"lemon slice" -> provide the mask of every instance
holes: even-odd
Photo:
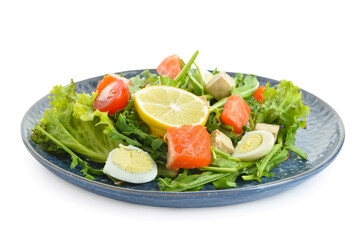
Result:
[[[153,134],[159,137],[163,137],[166,132],[168,127],[178,127],[184,125],[204,125],[206,122],[209,114],[208,107],[205,102],[195,95],[187,91],[178,88],[167,86],[152,86],[140,90],[135,93],[134,98],[135,109],[142,120],[149,125]]]

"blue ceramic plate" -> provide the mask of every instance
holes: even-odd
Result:
[[[55,157],[41,150],[30,140],[31,130],[41,117],[45,109],[49,107],[49,95],[42,98],[32,106],[24,116],[21,126],[22,139],[30,152],[42,165],[60,177],[80,187],[92,192],[122,201],[147,205],[169,207],[208,207],[229,205],[247,202],[271,196],[294,187],[318,173],[330,164],[338,154],[344,142],[344,126],[339,116],[328,104],[302,89],[304,102],[312,109],[307,121],[307,128],[299,131],[296,137],[296,145],[308,154],[308,160],[302,160],[294,154],[290,154],[290,158],[272,171],[276,177],[262,179],[262,184],[254,181],[246,182],[240,181],[237,188],[216,190],[212,185],[208,185],[203,189],[197,192],[159,192],[156,181],[139,185],[127,184],[117,187],[106,177],[100,177],[94,180],[89,180],[83,177],[78,168],[70,170],[70,160]],[[89,93],[95,89],[102,76],[100,76],[76,83],[76,91]],[[278,81],[258,76],[259,83],[264,84],[270,82],[271,86],[276,85]],[[131,77],[141,72],[140,70],[123,72],[127,78]],[[229,73],[232,77],[235,73]]]

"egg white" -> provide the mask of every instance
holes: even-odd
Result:
[[[243,161],[254,161],[259,159],[263,157],[269,153],[273,147],[274,145],[274,136],[272,133],[262,130],[254,130],[256,131],[247,132],[239,142],[236,147],[234,152],[231,156],[237,158]],[[258,134],[262,136],[262,141],[260,145],[256,148],[251,151],[243,153],[239,152],[238,150],[241,144],[243,143],[247,136],[251,135],[253,134]]]
[[[113,162],[111,157],[112,155],[118,148],[116,148],[110,152],[107,160],[103,169],[103,172],[108,175],[117,179],[120,180],[131,183],[135,183],[137,184],[149,182],[153,180],[157,175],[158,172],[156,163],[153,160],[148,153],[147,153],[153,163],[153,166],[151,170],[147,172],[141,173],[132,173],[125,170]],[[143,151],[142,149],[129,145],[131,146],[123,146],[126,148]]]

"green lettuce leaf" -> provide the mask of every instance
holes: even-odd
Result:
[[[51,92],[53,101],[50,102],[51,108],[45,110],[43,118],[40,119],[40,124],[33,131],[32,139],[36,143],[41,145],[48,146],[47,150],[59,151],[62,147],[54,142],[41,131],[40,132],[39,127],[45,131],[65,147],[74,152],[86,158],[95,162],[102,163],[106,162],[109,152],[118,146],[121,142],[120,140],[116,141],[110,137],[110,133],[115,129],[113,123],[105,112],[101,112],[93,109],[93,102],[97,94],[93,93],[90,95],[83,93],[78,95],[75,91],[75,85],[72,80],[68,86],[55,86]]]
[[[268,123],[280,125],[284,126],[285,130],[289,129],[297,122],[301,128],[305,128],[306,123],[305,123],[307,115],[311,112],[309,106],[304,105],[302,98],[302,93],[298,87],[293,85],[291,81],[282,80],[280,84],[276,88],[270,87],[268,83],[264,91],[263,96],[265,99],[262,106],[261,110],[258,114],[256,121],[258,123]]]

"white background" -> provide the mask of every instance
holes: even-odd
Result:
[[[91,1],[34,1],[0,1],[0,11],[1,131],[1,212],[0,239],[97,239],[122,239],[128,237],[135,239],[189,239],[193,238],[246,239],[328,239],[332,237],[351,239],[363,239],[363,149],[363,90],[364,42],[363,29],[364,17],[360,1],[305,1],[300,4],[292,1],[202,1]],[[85,191],[59,178],[40,165],[28,152],[22,142],[20,134],[21,119],[29,107],[58,84],[67,84],[71,78],[78,81],[108,73],[136,69],[155,68],[164,57],[176,53],[186,61],[196,50],[201,51],[196,61],[203,68],[250,73],[279,80],[287,79],[324,100],[336,110],[345,124],[346,134],[345,144],[335,161],[322,172],[296,188],[272,197],[249,203],[218,208],[184,209],[163,208],[135,205],[114,200]]]

